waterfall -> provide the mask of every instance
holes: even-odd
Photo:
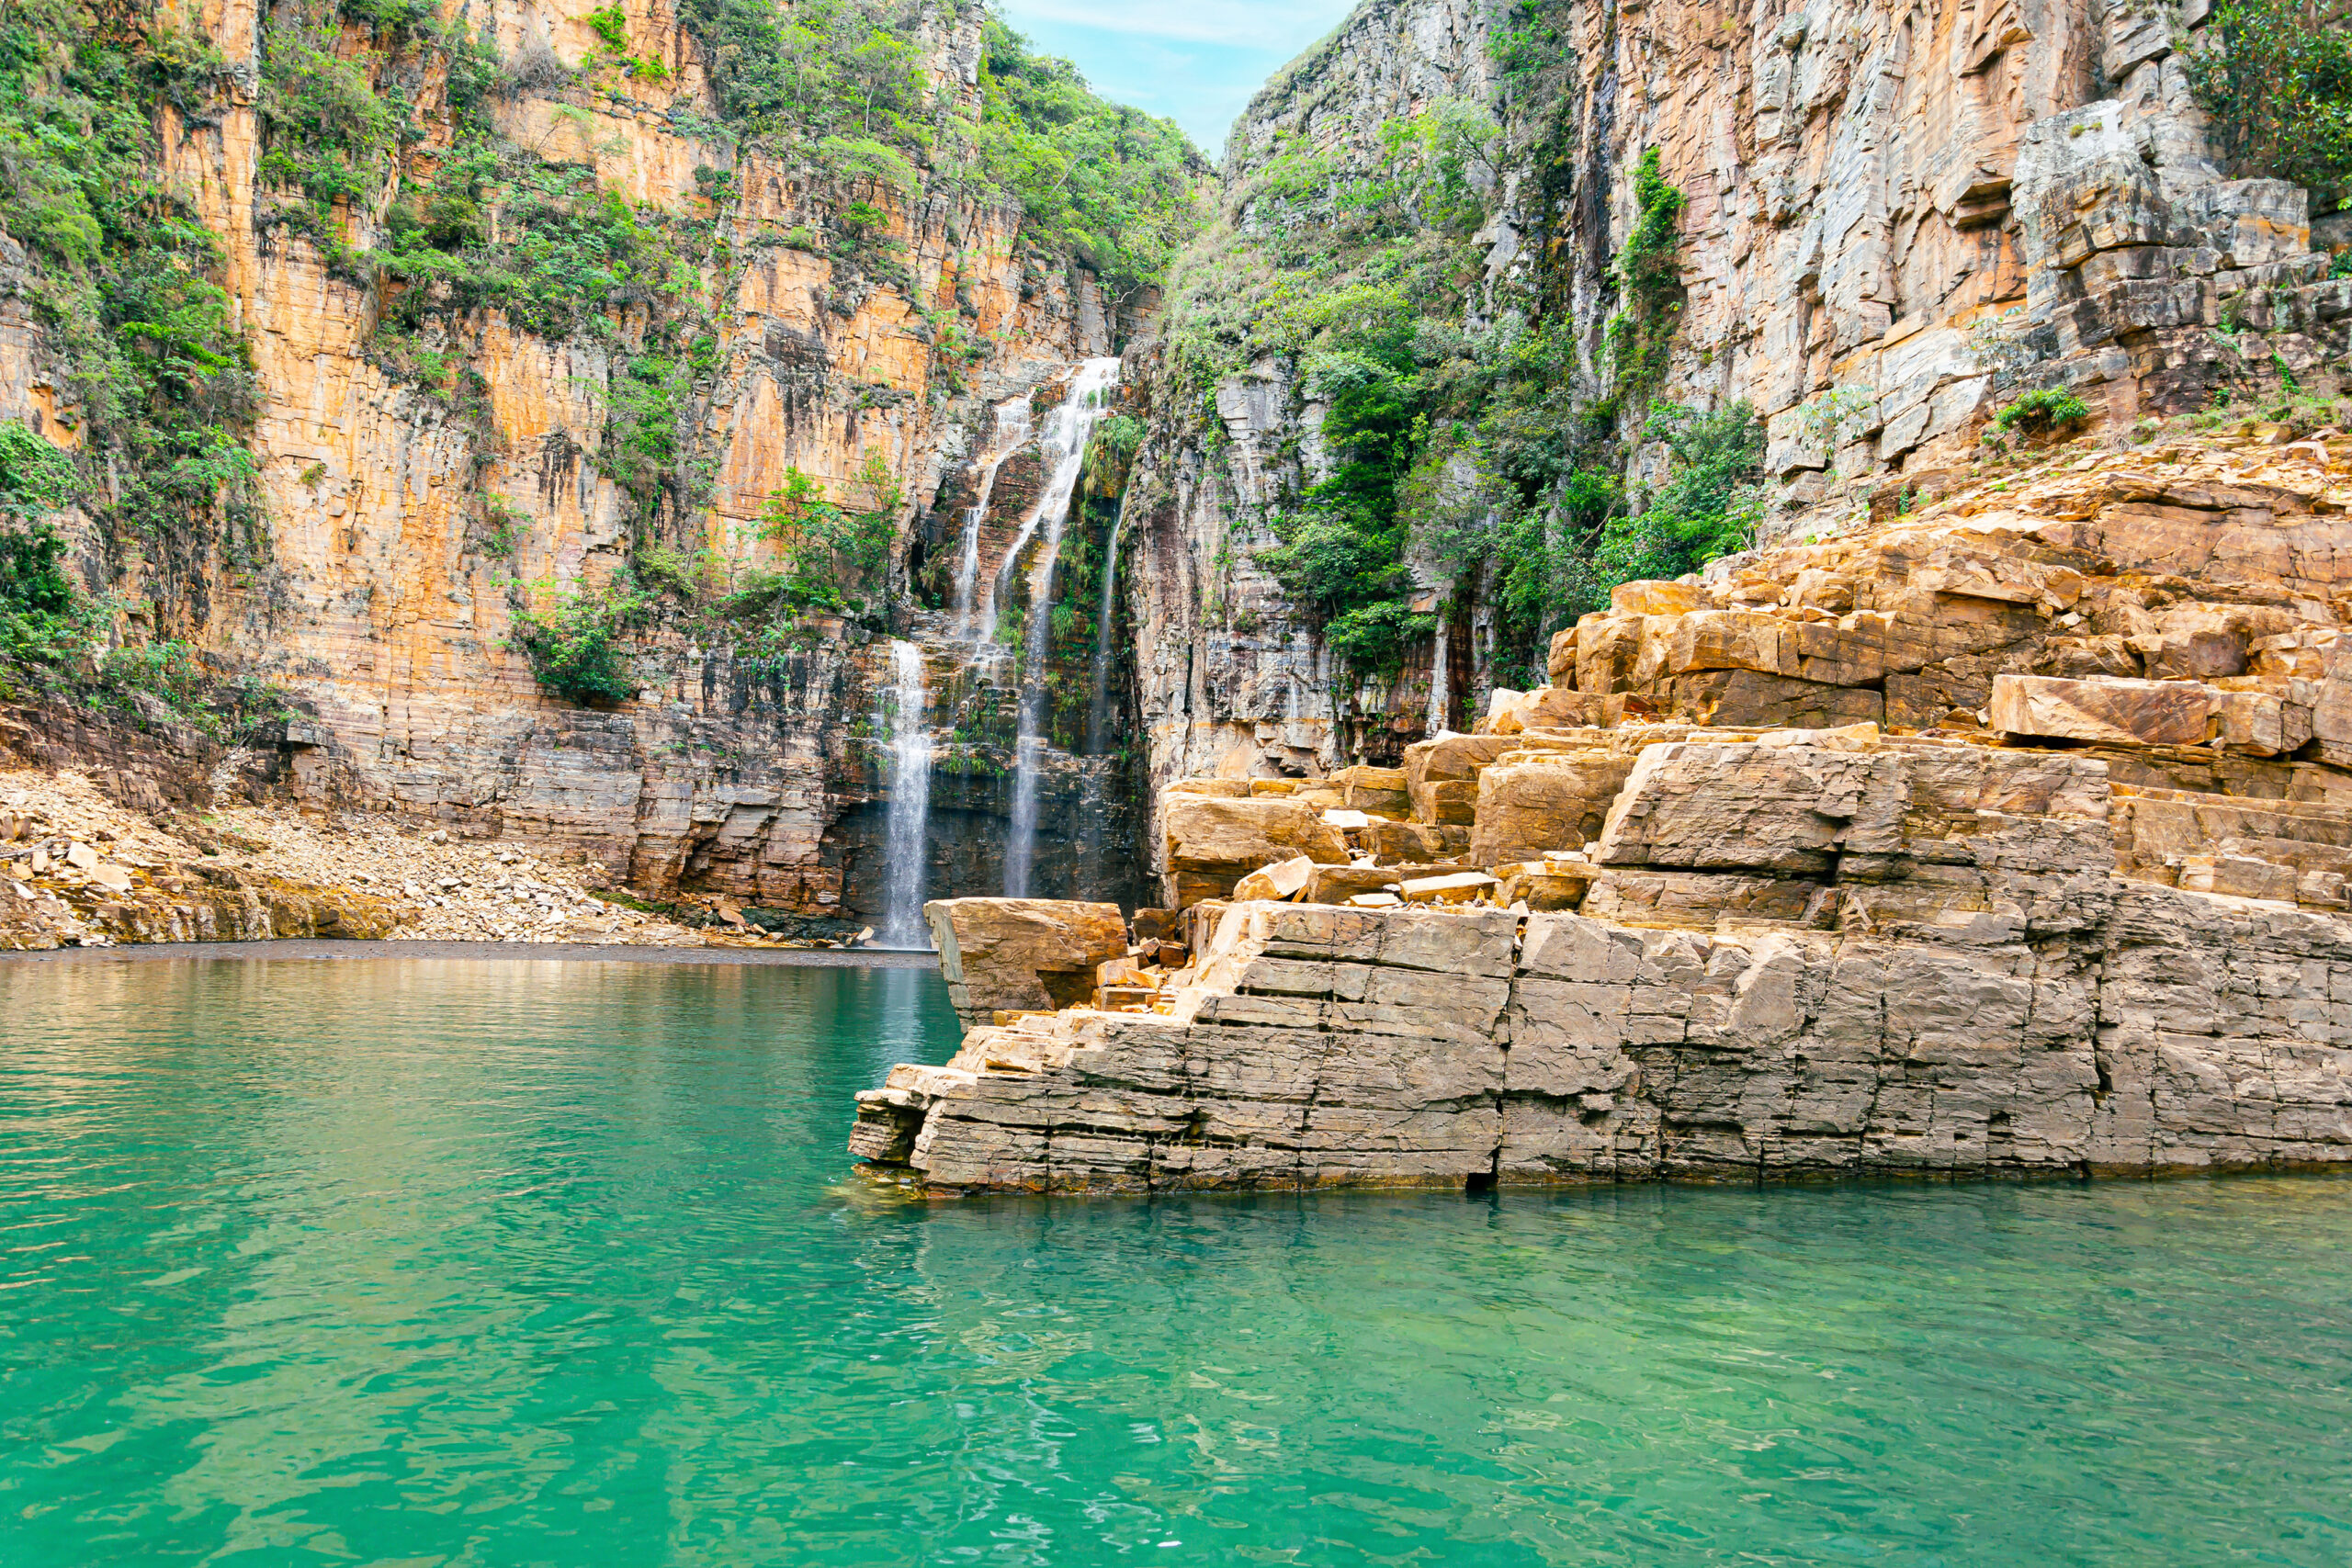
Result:
[[[1045,438],[1052,472],[1035,510],[1025,522],[997,579],[987,614],[983,641],[993,636],[999,608],[1020,555],[1042,524],[1046,538],[1030,578],[1031,590],[1021,689],[1012,811],[1005,858],[1005,891],[1007,897],[1027,897],[1035,853],[1039,786],[1048,694],[1046,665],[1050,645],[1053,576],[1090,437],[1109,389],[1116,383],[1120,361],[1110,357],[1087,360],[1074,376],[1065,400],[1055,410]]]
[[[1434,646],[1432,678],[1426,733],[1432,738],[1447,732],[1451,715],[1449,659],[1450,649],[1449,606],[1441,604]]]
[[[926,691],[922,652],[916,643],[897,639],[891,644],[895,676],[888,721],[890,753],[885,843],[885,910],[880,935],[884,946],[927,949],[931,944],[922,912],[928,850],[928,807],[932,758],[930,736],[925,725]]]
[[[1124,518],[1124,495],[1111,528],[1102,568],[1102,583],[1099,605],[1086,744],[1088,755],[1102,755],[1107,717],[1111,637],[1114,606],[1120,535]]]
[[[980,537],[997,475],[1004,462],[1031,437],[1030,403],[1025,393],[995,408],[995,424],[978,488],[976,504],[967,510],[955,585],[955,611],[959,635],[970,632],[979,558]]]

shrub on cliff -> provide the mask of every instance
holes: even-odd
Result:
[[[154,117],[167,105],[189,113],[209,103],[222,62],[206,41],[166,17],[139,7],[93,12],[53,3],[0,7],[0,225],[25,248],[26,276],[20,287],[42,336],[42,352],[82,439],[74,466],[107,481],[82,496],[102,534],[153,555],[163,546],[189,567],[209,558],[243,565],[261,552],[258,489],[242,436],[257,402],[249,358],[224,291],[209,279],[220,254],[182,190],[161,180],[153,157]],[[160,573],[158,588],[170,596],[203,572]]]
[[[856,476],[844,486],[844,502],[834,502],[819,480],[793,467],[762,514],[763,534],[784,547],[785,570],[774,582],[784,608],[866,614],[878,607],[882,578],[904,496],[880,452],[870,452]]]
[[[2352,5],[2344,0],[2224,0],[2201,34],[2201,43],[2183,57],[2193,94],[2236,172],[2295,181],[2315,193],[2324,211],[2352,199]]]
[[[992,17],[987,23],[981,76],[983,108],[976,147],[986,177],[1022,200],[1029,243],[1075,253],[1093,266],[1114,294],[1125,295],[1163,281],[1170,259],[1198,228],[1195,186],[1208,166],[1174,122],[1100,98],[1070,62],[1034,54],[1023,38]]]
[[[629,578],[621,575],[600,589],[577,586],[544,610],[534,609],[517,594],[513,606],[513,645],[526,654],[541,686],[561,698],[586,705],[611,705],[634,697],[639,688],[620,640],[642,620],[650,604]]]
[[[1671,467],[1668,479],[1646,497],[1638,513],[1611,518],[1592,553],[1603,600],[1608,588],[1623,581],[1676,579],[1717,558],[1747,547],[1763,515],[1763,494],[1756,484],[1765,447],[1764,425],[1750,404],[1741,400],[1722,411],[1703,412],[1671,404],[1655,407],[1644,433],[1648,439],[1666,444]]]
[[[2027,392],[1995,413],[1994,423],[2002,431],[2016,431],[2030,435],[2040,435],[2081,423],[2089,418],[2093,410],[2080,396],[2066,389],[2046,388]]]

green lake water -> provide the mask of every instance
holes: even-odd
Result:
[[[0,964],[0,1566],[202,1562],[436,1564],[2086,1564],[2342,1563],[2352,1559],[2352,1183],[2309,1178],[2200,1182],[1568,1191],[909,1204],[871,1191],[842,1148],[854,1095],[896,1059],[944,1059],[954,1033],[939,979],[923,971],[392,960]]]

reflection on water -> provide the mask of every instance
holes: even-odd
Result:
[[[389,960],[379,963],[152,963],[0,969],[0,1562],[812,1563],[1399,1562],[2338,1563],[2349,1551],[2352,1185],[2313,1179],[2200,1183],[1290,1197],[1160,1201],[909,1203],[856,1179],[842,1149],[854,1093],[896,1060],[944,1058],[954,1030],[937,976],[924,972]]]

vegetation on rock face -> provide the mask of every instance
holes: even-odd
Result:
[[[787,471],[785,486],[770,502],[763,517],[765,533],[785,546],[786,568],[775,582],[775,592],[786,606],[837,611],[877,609],[884,570],[904,494],[878,453],[870,454],[854,485],[857,504],[845,506],[828,500],[821,486],[796,468]]]
[[[748,255],[773,245],[818,252],[831,259],[836,308],[848,312],[875,287],[911,290],[907,260],[891,238],[905,216],[935,198],[1019,205],[1018,250],[1032,270],[1073,264],[1095,269],[1115,294],[1156,286],[1188,225],[1204,162],[1171,123],[1102,102],[1069,64],[1043,58],[993,17],[984,22],[978,91],[925,70],[948,16],[924,0],[684,0],[680,13],[714,84],[716,117],[669,107],[672,122],[715,150],[683,201],[638,203],[600,184],[594,164],[599,99],[639,112],[649,86],[673,79],[666,39],[637,36],[618,6],[585,17],[602,47],[570,67],[539,44],[502,61],[487,36],[427,0],[275,0],[259,16],[255,228],[314,248],[334,278],[373,294],[371,358],[467,433],[478,475],[503,451],[476,352],[490,313],[537,337],[591,344],[607,423],[581,444],[634,512],[634,610],[578,589],[517,629],[551,688],[604,701],[616,682],[599,653],[644,620],[658,592],[701,617],[723,601],[748,638],[772,646],[806,608],[876,615],[892,517],[869,503],[870,473],[848,481],[849,497],[780,496],[797,513],[777,592],[745,593],[730,585],[751,569],[715,560],[707,514],[713,466],[700,416],[729,367],[722,305]],[[36,320],[65,371],[59,401],[79,443],[70,460],[94,526],[80,562],[104,577],[133,556],[164,577],[156,626],[200,626],[208,573],[262,565],[266,537],[247,435],[260,399],[209,232],[160,171],[160,140],[213,118],[232,83],[196,12],[109,0],[12,0],[0,6],[0,224],[27,248]],[[786,230],[744,218],[735,181],[747,154],[773,158],[807,191],[806,218]],[[971,329],[969,300],[957,311],[923,312],[936,397],[952,394],[993,349]],[[484,561],[508,560],[528,533],[485,487],[468,539]],[[53,533],[19,521],[8,529],[11,570],[72,575]],[[525,93],[548,97],[556,135],[518,141],[501,104]],[[843,386],[836,395],[886,407],[896,389]],[[698,563],[672,586],[652,563],[662,555]]]
[[[529,660],[540,684],[554,694],[582,704],[609,705],[633,698],[639,688],[622,644],[626,633],[642,624],[652,602],[625,574],[597,590],[580,585],[562,592],[550,584],[540,584],[540,595],[553,601],[544,609],[532,607],[518,587],[514,592],[514,640]]]
[[[24,246],[28,265],[22,286],[57,368],[81,502],[112,552],[136,550],[155,566],[166,618],[202,620],[202,572],[217,560],[251,565],[265,549],[253,461],[243,443],[257,392],[228,297],[213,280],[218,248],[178,192],[160,179],[153,159],[154,116],[209,102],[221,62],[172,15],[127,6],[87,9],[69,0],[33,0],[0,7],[0,225]]]
[[[2093,411],[2079,395],[2066,389],[2046,388],[2025,393],[1995,413],[1993,423],[2004,431],[2018,431],[2029,434],[2042,434],[2086,421]]]
[[[1685,201],[1649,147],[1631,158],[1632,223],[1617,255],[1583,280],[1613,305],[1589,343],[1576,313],[1577,256],[1563,246],[1541,252],[1522,275],[1489,282],[1479,236],[1499,202],[1505,164],[1531,172],[1542,199],[1565,205],[1575,194],[1574,120],[1565,108],[1572,73],[1548,0],[1505,6],[1489,28],[1504,85],[1493,101],[1449,97],[1380,128],[1353,156],[1295,140],[1236,150],[1242,167],[1212,233],[1174,269],[1164,339],[1186,396],[1199,399],[1211,444],[1222,428],[1207,412],[1217,381],[1253,365],[1286,370],[1300,403],[1320,404],[1326,467],[1270,509],[1254,558],[1310,620],[1351,678],[1388,678],[1423,647],[1455,604],[1476,594],[1498,608],[1498,681],[1537,683],[1549,635],[1634,577],[1679,575],[1747,542],[1761,514],[1762,425],[1746,405],[1700,412],[1654,402],[1682,309],[1678,230]],[[1312,96],[1313,56],[1261,96]],[[1645,447],[1661,479],[1628,490],[1620,476]]]
[[[2240,172],[2291,180],[2313,191],[2322,211],[2352,202],[2352,6],[2340,0],[2223,0],[2204,30],[2201,43],[2183,57],[2193,94],[2224,152]]]

